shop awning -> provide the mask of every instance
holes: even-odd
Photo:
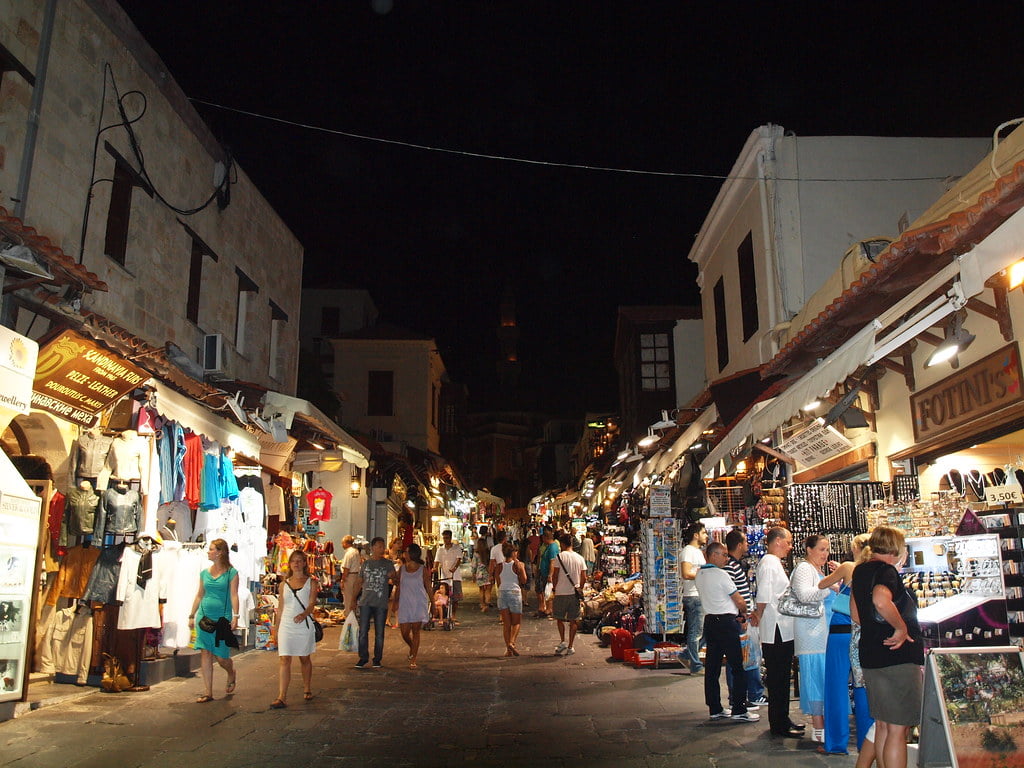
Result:
[[[763,409],[769,406],[776,398],[771,398],[754,404],[749,410],[709,453],[700,466],[701,474],[705,475],[712,471],[723,458],[741,446],[752,435],[752,423],[755,416]]]
[[[312,471],[319,472],[336,472],[342,470],[346,462],[364,469],[369,465],[365,458],[362,459],[363,463],[359,464],[351,458],[361,458],[356,454],[339,450],[306,450],[293,453],[292,471],[303,473]]]
[[[367,450],[362,445],[315,406],[307,400],[293,397],[278,392],[268,391],[264,394],[263,407],[263,418],[280,417],[289,430],[296,416],[308,423],[327,438],[336,443],[343,459],[361,468],[368,468],[369,456]]]
[[[167,419],[175,421],[192,431],[250,458],[258,459],[260,455],[260,446],[256,437],[232,422],[215,414],[202,405],[182,395],[155,379],[150,379],[148,383],[156,389],[156,411]]]
[[[671,463],[664,468],[668,469],[677,462],[681,464],[685,453],[692,445],[700,440],[705,430],[709,429],[718,419],[719,415],[718,410],[715,404],[711,404],[702,411],[693,422],[688,425],[668,450],[667,454],[671,459]]]

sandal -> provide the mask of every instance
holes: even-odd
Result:
[[[520,654],[515,646],[514,645],[509,647],[512,652],[513,656],[517,657],[521,655]]]
[[[282,709],[287,707],[286,702],[279,698],[273,701],[270,705],[270,708],[275,709]]]
[[[209,695],[202,695],[196,699],[196,703],[208,703],[214,701],[213,697]]]
[[[503,655],[506,657],[511,657],[514,655],[512,650],[510,646]]]
[[[232,678],[228,680],[225,690],[225,693],[230,695],[235,691],[236,685],[236,678]]]
[[[314,694],[310,691],[305,691],[303,695],[304,700],[306,701],[310,701],[314,699]]]
[[[417,664],[415,661],[411,661],[409,665],[409,669],[417,669]]]

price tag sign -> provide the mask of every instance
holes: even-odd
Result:
[[[1021,487],[1015,484],[1010,485],[990,486],[986,489],[985,502],[990,505],[1012,504],[1017,505],[1022,503],[1022,496]]]

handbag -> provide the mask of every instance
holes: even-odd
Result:
[[[318,621],[307,616],[305,621],[308,627],[311,620],[314,632],[315,643],[321,642],[324,634],[323,627]],[[305,612],[306,607],[299,597],[296,590],[286,581],[285,582],[294,594],[296,600]]]
[[[217,621],[204,614],[198,624],[199,628],[206,632],[211,633],[215,632],[218,624]],[[228,597],[226,593],[224,603],[222,610],[222,614],[227,611],[227,601]]]
[[[778,600],[778,612],[784,615],[800,618],[821,618],[824,614],[824,607],[821,601],[810,603],[806,603],[798,600],[792,591],[792,587],[787,587]]]
[[[850,595],[845,586],[835,597],[832,604],[833,611],[847,616],[851,616],[850,601]]]

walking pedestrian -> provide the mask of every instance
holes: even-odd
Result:
[[[493,581],[490,565],[491,550],[493,543],[488,533],[487,526],[480,526],[477,540],[474,551],[476,563],[475,568],[475,578],[479,590],[480,612],[487,612],[489,606]]]
[[[559,537],[560,551],[555,555],[550,567],[550,579],[554,586],[551,612],[557,622],[560,641],[555,650],[556,655],[569,656],[575,654],[574,643],[579,621],[582,616],[582,594],[586,573],[586,566],[582,557],[573,550],[573,539],[571,533],[563,532]],[[568,643],[566,643],[566,629],[568,629]]]
[[[831,612],[831,602],[835,594],[832,589],[819,589],[818,584],[824,577],[823,571],[829,557],[830,545],[826,536],[811,535],[804,541],[805,559],[795,567],[790,582],[793,596],[802,603],[823,603],[822,615],[816,618],[796,617],[794,621],[794,652],[799,659],[801,711],[812,718],[812,740],[819,743],[824,743],[825,655],[828,637],[828,623]]]
[[[756,613],[766,671],[770,733],[778,737],[803,738],[804,726],[793,723],[789,715],[792,662],[794,653],[794,618],[777,612],[778,599],[790,584],[781,560],[788,556],[792,549],[792,535],[784,527],[772,527],[765,536],[766,553],[759,562],[756,571]]]
[[[515,547],[511,541],[506,540],[502,545],[503,562],[496,570],[497,605],[501,618],[506,649],[505,656],[520,656],[516,643],[520,631],[523,608],[523,587],[527,581],[524,564],[515,557]]]
[[[357,591],[360,595],[359,602],[358,659],[355,668],[364,669],[370,661],[369,652],[369,624],[373,620],[375,633],[373,660],[373,668],[380,668],[382,664],[390,586],[395,572],[393,561],[385,557],[385,540],[381,537],[374,537],[371,542],[371,557],[362,563],[358,576]]]
[[[361,563],[360,551],[354,546],[354,537],[348,534],[342,538],[341,545],[344,552],[341,565],[342,569],[342,587],[344,616],[357,609],[356,603],[357,597],[356,584]]]
[[[189,616],[188,627],[197,629],[194,647],[201,652],[201,672],[206,693],[197,698],[196,703],[207,703],[213,700],[213,659],[227,672],[228,678],[225,693],[231,695],[236,689],[236,672],[227,642],[218,636],[216,629],[203,629],[203,619],[207,618],[215,624],[230,617],[230,630],[237,629],[239,614],[238,585],[239,581],[238,572],[230,563],[228,543],[223,539],[214,539],[209,545],[208,558],[211,562],[210,568],[200,573],[200,584]]]
[[[707,564],[702,549],[708,543],[708,534],[704,524],[695,521],[685,530],[683,538],[687,542],[683,550],[681,562],[681,590],[684,612],[684,640],[692,674],[699,674],[703,668],[699,653],[702,644],[703,614],[701,603],[695,584],[696,576],[700,567]]]
[[[538,558],[538,567],[535,587],[538,597],[538,605],[537,618],[552,618],[552,600],[546,596],[546,587],[550,582],[551,564],[560,551],[560,545],[555,539],[553,530],[547,527],[543,533]]]
[[[304,692],[303,697],[305,701],[313,700],[311,655],[316,647],[314,626],[311,619],[319,587],[318,581],[308,573],[308,559],[304,552],[297,550],[289,555],[286,577],[279,587],[278,600],[278,609],[273,629],[274,641],[277,645],[279,657],[279,689],[277,698],[270,704],[271,708],[278,709],[287,707],[287,693],[291,677],[292,657],[299,656]]]
[[[464,555],[462,545],[453,541],[452,531],[446,529],[442,534],[442,544],[436,549],[435,560],[440,581],[451,581],[449,600],[453,623],[458,624],[456,617],[458,606],[463,597],[463,589],[461,567]]]
[[[409,669],[416,669],[422,625],[429,621],[430,614],[431,573],[422,560],[422,549],[413,542],[406,550],[406,562],[392,578],[397,580],[396,593],[398,622],[402,638],[409,648]]]
[[[756,626],[752,617],[755,607],[747,571],[741,560],[748,552],[748,541],[742,530],[733,529],[726,535],[725,544],[728,554],[728,560],[724,567],[746,604],[746,615],[751,618],[747,630],[753,638],[756,637]],[[754,706],[760,706],[767,703],[761,681],[761,672],[759,664],[756,668],[744,671],[747,702]],[[726,682],[731,685],[732,667],[726,666]]]
[[[729,556],[725,546],[718,541],[707,545],[707,563],[700,567],[694,580],[704,612],[704,636],[706,644],[704,691],[710,719],[714,720],[730,718],[737,721],[755,722],[761,719],[756,712],[748,710],[746,704],[746,688],[740,634],[746,625],[747,605],[730,576],[724,569]],[[721,704],[720,679],[723,655],[732,670],[729,692],[730,713],[726,713]]]

